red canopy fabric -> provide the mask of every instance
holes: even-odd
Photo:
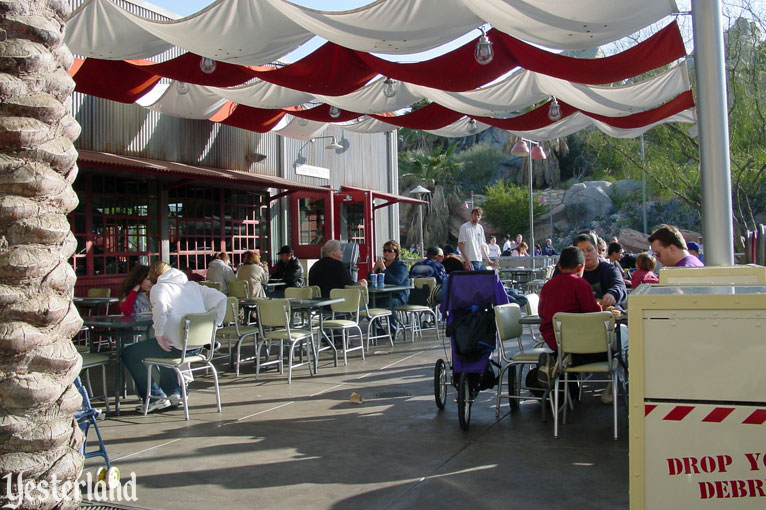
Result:
[[[230,126],[261,133],[269,132],[282,118],[286,112],[282,110],[252,108],[229,101],[225,105],[214,114],[209,120]]]
[[[278,69],[249,67],[217,62],[215,72],[204,74],[199,67],[200,56],[189,53],[162,63],[153,63],[145,60],[127,61],[121,67],[114,61],[87,59],[89,69],[97,67],[92,73],[113,74],[119,71],[120,79],[106,87],[95,87],[93,91],[122,96],[126,93],[110,88],[123,80],[130,82],[144,82],[150,74],[195,84],[217,86],[234,86],[255,78],[303,92],[333,96],[348,94],[362,87],[373,77],[378,74],[402,81],[447,91],[459,92],[475,89],[492,81],[518,66],[536,72],[578,83],[591,84],[607,84],[633,77],[674,61],[686,55],[678,24],[673,22],[657,33],[628,50],[608,57],[593,59],[569,57],[543,50],[493,29],[488,34],[493,43],[495,57],[489,65],[479,65],[473,57],[475,40],[444,55],[418,63],[399,63],[387,61],[370,54],[341,47],[333,43],[326,43],[314,52],[295,63]],[[77,72],[73,75],[78,82],[84,79]]]
[[[132,64],[122,61],[108,61],[96,59],[88,59],[84,61],[76,58],[75,63],[68,73],[74,78],[76,85],[75,90],[82,93],[124,103],[133,103],[153,88],[162,77],[156,74],[137,69]]]

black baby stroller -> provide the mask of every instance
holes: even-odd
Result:
[[[101,411],[91,407],[90,401],[86,390],[82,384],[80,377],[78,376],[75,381],[75,385],[82,397],[83,401],[81,409],[75,413],[75,418],[84,436],[84,440],[81,448],[81,452],[86,459],[98,456],[103,457],[106,466],[98,469],[96,477],[100,481],[104,481],[108,489],[117,486],[120,482],[120,476],[119,469],[111,464],[101,435],[98,427],[97,420],[101,415]],[[92,425],[98,440],[98,449],[87,452],[86,448],[89,430]]]
[[[447,333],[443,342],[446,360],[440,359],[435,363],[434,382],[435,401],[438,408],[443,409],[446,403],[448,383],[457,388],[458,415],[460,427],[464,430],[469,428],[472,404],[480,390],[494,387],[496,381],[495,362],[490,360],[496,344],[496,330],[493,306],[508,303],[508,297],[501,282],[494,271],[453,271],[448,277],[444,300],[440,308],[447,324]],[[450,353],[446,348],[446,337],[450,339]]]

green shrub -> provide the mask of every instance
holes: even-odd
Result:
[[[486,190],[487,198],[482,205],[486,220],[508,234],[523,233],[524,237],[529,237],[529,194],[527,186],[519,186],[501,181],[492,186],[488,186]],[[543,213],[546,207],[534,200],[533,206],[535,215]]]

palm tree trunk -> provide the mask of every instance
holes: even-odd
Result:
[[[71,301],[76,277],[68,261],[76,246],[66,216],[78,203],[71,184],[76,175],[76,152],[72,142],[79,134],[79,126],[69,112],[74,83],[65,71],[72,65],[72,55],[63,43],[64,20],[70,10],[67,0],[0,0],[0,482],[0,508],[9,503],[15,492],[7,493],[8,474],[15,482],[20,474],[26,484],[58,479],[60,487],[70,487],[70,493],[25,499],[18,508],[78,508],[80,495],[73,487],[81,473],[83,460],[79,450],[83,438],[72,416],[83,401],[72,383],[80,369],[81,359],[70,340],[83,324]]]

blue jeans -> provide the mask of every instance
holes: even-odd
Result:
[[[485,270],[485,266],[483,261],[471,261],[471,262],[473,269],[478,271],[481,270]]]
[[[146,394],[147,367],[142,361],[146,358],[164,358],[169,359],[181,357],[181,351],[173,347],[169,353],[162,349],[155,338],[151,338],[124,347],[122,353],[122,359],[126,367],[133,377],[138,397],[143,400]],[[159,367],[160,378],[159,385],[153,376],[151,384],[151,395],[155,397],[164,397],[181,394],[180,383],[174,370]],[[187,355],[196,353],[201,349],[187,350]]]

